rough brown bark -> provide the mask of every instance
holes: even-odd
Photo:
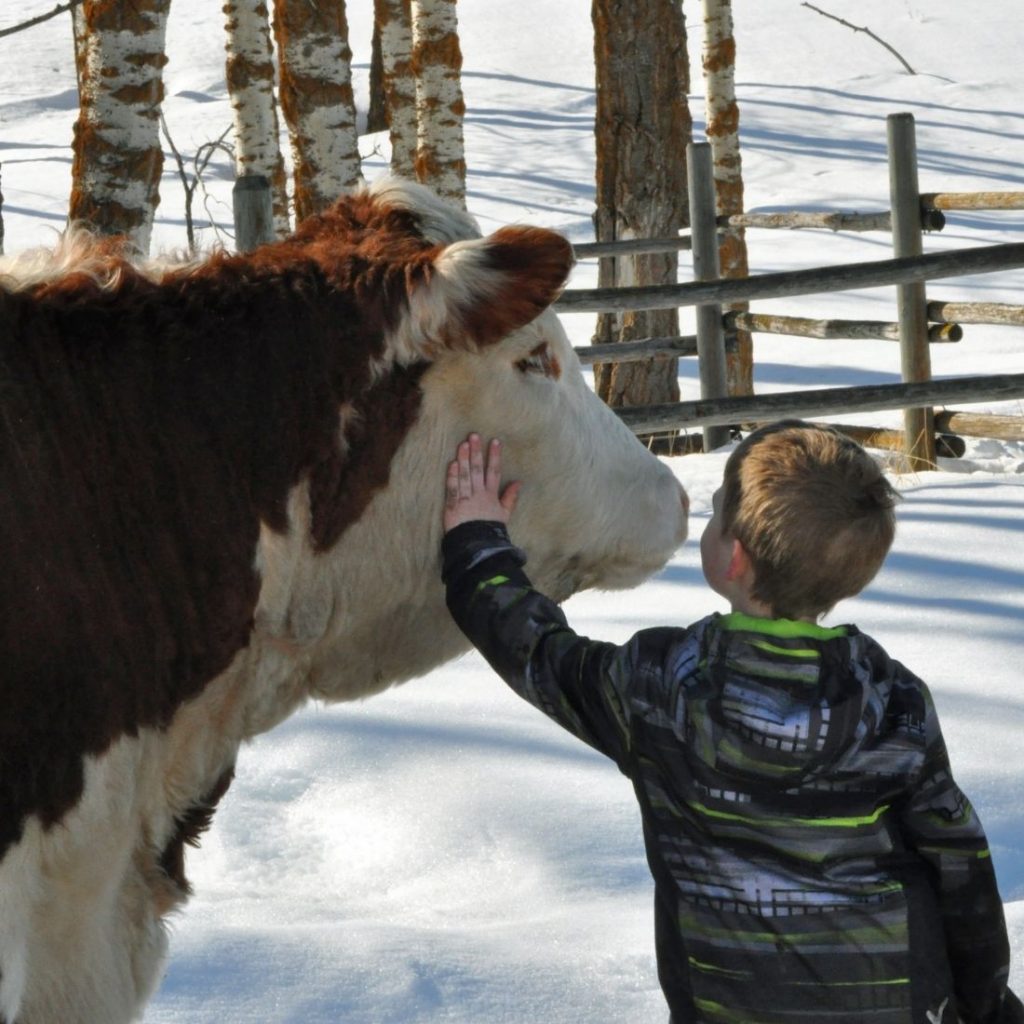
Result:
[[[369,73],[369,95],[366,128],[367,133],[374,133],[385,130],[388,126],[388,119],[384,77],[383,59],[380,20],[375,17],[371,43],[371,57]]]
[[[103,234],[124,236],[141,252],[148,251],[163,161],[159,135],[159,114],[163,96],[162,70],[167,61],[164,50],[169,0],[135,0],[130,5],[116,0],[86,0],[83,9],[84,34],[78,59],[80,82],[80,113],[74,128],[70,221],[82,223]]]
[[[685,27],[679,0],[593,0],[597,102],[595,131],[597,148],[595,229],[597,241],[670,236],[686,225],[688,198],[684,154],[693,130],[687,103],[689,80]],[[598,364],[595,377],[598,392],[612,407],[670,402],[678,399],[677,362],[672,359],[646,363]],[[676,279],[676,254],[648,254],[601,259],[599,286],[673,283]],[[604,343],[678,334],[678,315],[674,309],[600,317],[594,342]]]

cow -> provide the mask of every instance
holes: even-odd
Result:
[[[389,177],[340,200],[285,239],[243,255],[220,252],[184,265],[139,265],[117,243],[70,231],[54,251],[0,271],[0,1024],[119,1024],[139,1018],[159,979],[167,948],[165,917],[189,897],[184,850],[198,841],[231,781],[239,745],[279,723],[306,701],[359,699],[426,672],[467,649],[445,610],[439,565],[444,466],[469,429],[503,438],[507,473],[525,483],[511,526],[537,584],[560,601],[583,587],[633,587],[662,566],[685,538],[687,499],[671,470],[646,450],[589,388],[551,305],[571,271],[572,249],[560,234],[534,227],[508,225],[483,238],[473,218],[418,185]]]

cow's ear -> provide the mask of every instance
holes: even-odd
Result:
[[[459,349],[490,345],[536,318],[559,295],[574,261],[571,245],[563,236],[543,228],[505,227],[486,238],[455,242],[439,251],[428,274],[410,291],[408,321],[402,325],[405,343],[429,358],[443,348]]]

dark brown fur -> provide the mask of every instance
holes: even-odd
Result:
[[[176,831],[162,853],[159,862],[162,870],[175,884],[181,893],[190,895],[192,890],[185,873],[185,846],[198,848],[201,836],[210,828],[218,804],[227,791],[234,777],[233,767],[223,773],[211,790],[176,821]]]
[[[421,366],[397,370],[371,387],[368,363],[381,354],[383,325],[396,319],[405,291],[381,289],[370,277],[416,273],[426,245],[414,238],[397,243],[397,265],[368,265],[387,243],[368,225],[347,245],[334,238],[334,282],[292,242],[247,258],[220,256],[192,274],[173,274],[157,285],[126,268],[120,286],[107,293],[79,273],[24,293],[0,295],[0,606],[5,610],[0,627],[0,853],[18,837],[29,812],[52,825],[74,804],[82,789],[82,754],[99,754],[117,737],[168,724],[176,709],[225,668],[247,640],[260,584],[252,568],[260,521],[283,531],[289,490],[306,475],[311,479],[315,544],[328,548],[387,480],[391,454],[417,416]],[[362,424],[346,457],[337,443],[339,405],[349,402],[361,412]],[[371,251],[365,257],[356,250],[361,239]]]
[[[84,755],[101,755],[117,738],[168,725],[178,708],[226,668],[248,641],[260,584],[253,567],[261,523],[283,532],[290,489],[308,478],[312,513],[311,542],[318,551],[329,549],[388,481],[391,457],[418,416],[425,363],[396,367],[375,380],[372,365],[383,356],[385,332],[399,323],[412,288],[430,281],[440,249],[419,236],[416,215],[360,194],[307,221],[292,238],[245,256],[216,255],[198,269],[172,271],[154,282],[123,261],[116,242],[100,242],[103,269],[119,273],[108,290],[83,270],[15,293],[0,292],[0,804],[0,856],[21,835],[27,815],[36,814],[47,828],[60,820],[82,795]],[[460,347],[492,343],[532,319],[555,297],[571,265],[571,247],[558,235],[534,229],[505,229],[486,247],[483,262],[498,289],[454,312],[441,342]],[[186,822],[165,857],[167,870],[177,872],[180,851],[195,823]],[[354,410],[344,449],[338,440],[341,407]]]

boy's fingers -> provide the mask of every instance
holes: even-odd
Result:
[[[517,501],[521,487],[521,481],[513,481],[504,490],[500,496],[500,502],[503,508],[509,513],[513,511]]]
[[[448,463],[446,478],[446,503],[449,507],[453,507],[457,502],[459,498],[459,466],[457,460],[453,460]]]
[[[470,444],[465,441],[459,444],[458,453],[458,470],[459,492],[460,497],[469,497],[472,493],[472,486],[470,464]]]
[[[497,438],[490,440],[486,470],[486,478],[484,482],[486,489],[496,494],[500,488],[501,472],[501,441]]]
[[[480,436],[472,433],[469,437],[469,452],[471,483],[474,490],[481,490],[484,485],[484,457],[482,443]]]

